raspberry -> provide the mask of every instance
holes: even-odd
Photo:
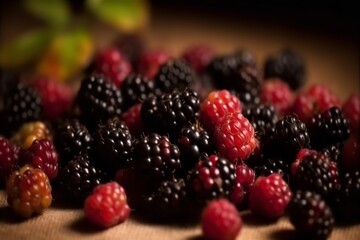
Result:
[[[271,81],[269,80],[265,82],[262,86],[261,95],[261,102],[267,104],[272,104],[279,115],[284,115],[289,112],[289,110],[292,105],[293,98],[293,94],[290,89],[288,85],[284,82],[278,79],[272,79]]]
[[[34,167],[42,169],[49,179],[50,180],[55,179],[58,173],[58,155],[52,142],[46,139],[40,140],[35,140],[29,148],[23,152],[20,156],[20,164],[29,164]]]
[[[0,135],[0,181],[5,180],[16,167],[18,163],[19,158],[19,154],[20,148],[15,144],[11,142],[7,139],[4,137]]]
[[[257,140],[254,136],[254,129],[249,121],[239,112],[237,113],[231,113],[224,116],[223,118],[219,119],[215,126],[214,137],[216,148],[220,154],[235,164],[239,160],[244,160],[248,158],[258,144]]]
[[[349,121],[352,134],[356,135],[360,138],[359,134],[360,128],[360,94],[352,94],[346,101],[342,106],[342,110],[345,116]]]
[[[210,93],[205,100],[201,103],[200,108],[200,120],[206,130],[213,132],[215,125],[219,118],[224,116],[229,113],[241,112],[242,108],[241,109],[241,104],[239,100],[236,96],[231,94],[226,90],[222,90],[220,91],[214,91]]]
[[[111,82],[106,80],[101,76],[96,75],[92,75],[83,79],[77,97],[77,104],[80,110],[82,119],[87,123],[88,128],[95,129],[99,123],[104,122],[109,118],[113,116],[120,116],[122,112],[123,99],[121,93],[120,89],[117,88],[115,84]]]
[[[64,115],[70,108],[72,103],[74,94],[72,88],[68,85],[64,84],[60,82],[55,79],[44,77],[38,77],[31,80],[30,84],[38,93],[41,98],[43,105],[43,114],[45,118],[51,120],[55,120],[60,117]]]
[[[23,124],[19,130],[13,135],[12,140],[22,147],[22,149],[26,149],[30,147],[32,144],[34,140],[49,139],[51,139],[50,131],[49,130],[45,123],[40,121],[35,121],[37,122],[31,122]]]
[[[353,136],[352,136],[345,142],[342,154],[342,167],[343,167],[345,171],[349,172],[360,171],[360,139]]]
[[[120,39],[115,42],[116,47],[117,47],[124,56],[126,59],[130,61],[133,67],[135,66],[135,63],[137,63],[141,54],[144,50],[144,43],[143,39],[135,34],[134,35],[130,34],[122,36],[121,35]]]
[[[315,113],[325,111],[332,107],[341,107],[341,103],[338,97],[333,93],[331,89],[324,85],[318,84],[314,84],[310,86],[306,92],[313,99],[315,106]]]
[[[242,226],[242,220],[235,206],[228,201],[224,199],[220,199],[218,200],[214,200],[208,204],[208,206],[203,210],[201,222],[203,236],[207,239],[214,239],[235,240],[241,230]]]
[[[165,63],[161,65],[157,74],[154,79],[156,88],[165,93],[170,93],[175,90],[178,91],[183,91],[188,88],[193,84],[194,80],[194,74],[192,70],[184,60],[170,60]]]
[[[37,168],[33,168],[29,165],[25,165],[18,171],[12,173],[7,181],[6,188],[7,193],[8,197],[7,201],[11,208],[19,215],[25,218],[31,217],[34,213],[38,214],[51,205],[52,199],[51,191],[52,191],[50,183],[48,178],[42,170]]]
[[[86,199],[84,206],[84,212],[87,219],[94,224],[100,227],[104,228],[108,228],[116,225],[125,221],[129,217],[130,213],[130,208],[127,203],[127,199],[126,194],[124,190],[118,183],[114,182],[109,182],[111,183],[102,184],[98,186],[94,189],[92,194]]]
[[[249,202],[249,206],[251,211],[255,214],[262,217],[269,219],[275,219],[283,215],[286,207],[290,201],[292,195],[289,187],[285,181],[283,180],[281,175],[277,173],[274,173],[266,177],[258,177],[254,184],[250,189]]]
[[[197,164],[188,177],[190,191],[196,199],[200,202],[222,197],[229,197],[232,192],[233,191],[236,179],[235,168],[233,164],[226,159],[219,157],[215,155],[211,155],[208,157],[203,157]]]
[[[144,75],[150,79],[154,79],[159,70],[160,66],[167,62],[171,57],[172,55],[168,52],[162,49],[154,49],[147,52],[142,53],[139,58],[139,60],[138,69],[139,73]]]
[[[349,138],[350,134],[349,123],[347,119],[343,115],[341,110],[337,107],[333,107],[323,112],[315,115],[314,115],[308,123],[307,125],[309,132],[310,139],[312,148],[319,150],[333,144],[344,142],[345,140]]]
[[[209,47],[207,46],[198,45],[194,45],[189,47],[183,52],[183,59],[185,59],[188,63],[196,72],[200,73],[204,71],[206,67],[215,55],[214,51]]]
[[[298,116],[299,120],[303,121],[301,122],[307,123],[311,118],[316,111],[315,106],[315,104],[313,98],[308,94],[303,93],[299,93],[295,98],[291,108],[291,112],[292,112]]]
[[[142,103],[139,103],[131,107],[125,112],[121,115],[121,120],[125,122],[125,123],[128,127],[131,134],[135,137],[140,137],[140,135],[144,132],[144,128],[143,124],[141,120],[141,113]]]
[[[119,50],[112,48],[107,48],[109,49],[102,50],[99,54],[95,59],[96,72],[103,75],[111,81],[118,87],[120,88],[124,80],[132,71],[130,63],[127,61]]]
[[[327,239],[330,235],[334,226],[334,220],[332,212],[330,208],[326,203],[321,197],[320,195],[313,192],[307,191],[297,191],[294,196],[289,206],[290,221],[293,225],[297,231],[303,238],[320,239]]]
[[[58,152],[61,160],[60,164],[64,165],[70,160],[71,160],[77,155],[81,153],[85,153],[90,150],[93,140],[91,135],[88,131],[86,127],[80,123],[77,119],[69,119],[64,121],[59,125],[55,131],[54,136],[54,143]]]
[[[301,56],[292,50],[288,49],[284,49],[279,52],[271,56],[266,60],[264,68],[264,79],[278,78],[287,83],[294,90],[300,88],[305,82],[305,65],[304,61]]]

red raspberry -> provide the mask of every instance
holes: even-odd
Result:
[[[129,74],[131,73],[132,69],[131,65],[128,61],[122,54],[120,51],[114,48],[109,48],[104,50],[97,56],[95,60],[96,72],[102,74],[114,83],[118,87],[120,88],[122,83]]]
[[[139,73],[145,75],[148,79],[153,79],[157,73],[161,65],[168,61],[172,56],[170,53],[162,49],[153,49],[153,50],[146,52],[145,52],[141,55],[139,60],[138,69]]]
[[[123,222],[129,217],[130,213],[130,209],[127,203],[127,199],[126,194],[123,188],[116,182],[111,182],[104,184],[98,185],[93,191],[91,195],[87,197],[84,207],[85,217],[91,222],[96,225],[104,228],[108,228],[115,225]]]
[[[272,79],[274,80],[265,81],[262,87],[261,94],[261,102],[267,104],[272,104],[277,112],[281,115],[285,115],[289,110],[292,104],[293,98],[293,94],[288,84],[278,79]]]
[[[40,96],[42,100],[43,106],[43,111],[44,117],[50,120],[55,120],[60,117],[64,115],[70,108],[74,98],[74,91],[70,86],[48,77],[36,77],[30,81],[31,86],[37,91]]]
[[[283,215],[286,207],[291,199],[292,194],[289,187],[280,174],[274,173],[266,177],[258,177],[254,184],[250,190],[249,203],[250,210],[256,215],[264,217],[268,219],[275,219]]]
[[[141,111],[142,103],[139,103],[129,108],[127,111],[122,114],[121,118],[129,128],[130,132],[133,136],[138,137],[143,133],[144,129],[141,118]]]
[[[236,168],[236,184],[234,189],[230,197],[231,202],[233,203],[239,208],[246,206],[247,202],[248,194],[251,187],[255,181],[255,171],[247,166],[246,164],[239,164]]]
[[[45,139],[39,140],[36,139],[28,149],[23,152],[20,156],[20,160],[21,164],[29,164],[36,168],[42,169],[50,180],[55,179],[58,173],[58,155],[53,144],[49,140]]]
[[[354,136],[352,136],[346,141],[344,145],[342,157],[343,161],[343,168],[344,166],[346,172],[351,172],[360,171],[360,139]]]
[[[200,108],[200,120],[206,130],[213,132],[216,123],[218,119],[229,113],[241,112],[241,104],[239,99],[234,95],[232,95],[229,91],[225,90],[216,91],[210,92],[205,100],[201,103]]]
[[[207,239],[214,239],[230,240],[234,240],[240,232],[242,227],[242,220],[235,206],[225,199],[220,199],[218,200],[214,200],[208,204],[208,206],[203,210],[201,223],[202,227],[203,236]]]
[[[199,73],[202,72],[209,63],[213,58],[215,54],[213,50],[210,47],[206,46],[198,45],[194,45],[189,47],[185,50],[183,54],[183,58],[188,62],[192,69]]]
[[[342,109],[345,116],[346,116],[350,123],[351,133],[356,134],[357,134],[357,137],[359,137],[360,125],[360,94],[352,94],[343,105]]]
[[[0,135],[0,181],[7,178],[10,174],[15,168],[18,162],[20,148],[15,144],[14,144],[4,137]]]
[[[339,99],[331,90],[331,89],[324,85],[318,84],[312,84],[314,85],[310,86],[306,93],[312,97],[315,104],[315,109],[314,113],[321,112],[328,110],[330,108],[335,106],[340,108],[341,107],[341,103]]]
[[[313,99],[310,95],[303,93],[299,93],[295,98],[294,102],[293,103],[291,111],[298,116],[299,120],[300,120],[305,123],[313,116],[314,112],[314,108],[315,108],[314,104]]]
[[[235,113],[230,113],[219,119],[215,126],[214,137],[215,142],[217,151],[223,156],[235,164],[239,160],[243,160],[247,159],[254,150],[258,144],[258,142],[254,135],[254,129],[251,123],[239,112]]]
[[[52,199],[51,193],[52,189],[48,178],[42,170],[37,168],[33,168],[29,165],[25,165],[18,171],[13,172],[7,181],[6,189],[8,197],[7,199],[8,203],[13,210],[18,214],[23,217],[28,218],[34,213],[40,213],[51,205]]]

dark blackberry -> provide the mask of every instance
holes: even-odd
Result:
[[[102,122],[106,122],[107,119],[113,116],[119,116],[122,112],[122,105],[123,99],[120,91],[113,82],[106,80],[103,76],[97,75],[92,75],[87,77],[82,81],[80,89],[78,93],[76,101],[81,113],[81,117],[83,121],[87,124],[88,128],[92,129],[96,129],[97,125]]]
[[[184,60],[171,60],[160,66],[160,68],[155,78],[155,87],[165,93],[170,93],[175,90],[182,91],[188,88],[194,81],[194,75],[192,70]]]
[[[94,151],[96,156],[95,160],[99,166],[105,169],[109,172],[113,173],[120,168],[125,168],[131,166],[132,158],[131,158],[133,143],[133,139],[128,128],[124,122],[117,117],[113,117],[108,120],[105,125],[100,125],[94,135]]]
[[[288,210],[289,208],[290,222],[292,223],[296,230],[304,239],[308,238],[313,239],[327,239],[330,235],[333,229],[334,225],[334,221],[333,214],[330,208],[320,195],[310,191],[297,191],[294,195],[289,205]]]
[[[294,188],[300,190],[309,191],[313,191],[318,193],[323,196],[324,199],[328,199],[332,195],[339,185],[339,175],[336,163],[331,161],[328,157],[322,154],[318,153],[310,153],[302,158],[298,166],[293,179]]]
[[[247,107],[246,107],[242,110],[242,114],[250,121],[254,128],[257,139],[261,141],[266,132],[267,131],[273,127],[274,127],[276,122],[277,122],[277,117],[276,112],[273,106],[271,105],[259,104],[261,105],[255,105]]]
[[[281,175],[286,182],[289,182],[289,165],[284,162],[284,161],[277,159],[271,160],[273,159],[268,159],[264,165],[255,168],[256,176],[268,176],[273,173],[277,173]]]
[[[329,146],[333,144],[341,143],[348,139],[350,135],[350,131],[349,124],[348,120],[344,117],[342,111],[337,107],[333,107],[321,113],[315,114],[308,123],[307,125],[311,142],[311,147],[315,149],[320,150]]]
[[[64,191],[64,195],[66,195],[66,198],[78,204],[82,204],[85,199],[88,195],[92,193],[93,188],[107,180],[105,174],[95,167],[91,160],[87,154],[82,154],[75,157],[70,161],[60,170],[58,178],[60,186]]]
[[[54,133],[54,144],[59,154],[60,158],[60,165],[65,165],[68,161],[72,159],[77,155],[81,153],[84,153],[90,150],[93,141],[92,137],[85,126],[80,123],[77,119],[67,119],[59,124]]]
[[[287,115],[282,119],[276,122],[275,127],[268,130],[263,138],[263,144],[262,149],[265,156],[273,158],[278,158],[283,159],[285,163],[290,164],[295,160],[296,155],[300,149],[304,148],[308,148],[310,140],[307,130],[306,125],[298,119],[296,115]]]
[[[176,173],[180,169],[181,165],[180,158],[180,152],[177,146],[171,143],[167,137],[154,133],[147,136],[142,137],[134,146],[133,153],[133,158],[135,170],[142,176],[150,181],[155,184],[164,180],[172,180]]]
[[[18,83],[10,89],[4,97],[2,116],[1,122],[1,130],[3,130],[5,135],[10,135],[14,131],[18,129],[23,123],[38,120],[40,119],[42,114],[43,108],[40,96],[37,93],[34,89],[30,87],[23,83]]]
[[[305,82],[305,65],[303,60],[301,56],[300,56],[295,52],[289,49],[284,49],[278,53],[268,58],[265,63],[264,70],[264,79],[279,78],[289,84],[292,89],[295,90],[301,87]]]
[[[145,214],[149,217],[157,219],[170,219],[170,220],[184,216],[187,211],[188,200],[187,195],[185,183],[183,179],[178,179],[176,180],[172,180],[161,182],[159,186],[152,192],[144,196],[142,202],[141,206]]]
[[[322,153],[330,158],[330,160],[334,161],[339,164],[342,162],[342,153],[344,145],[343,143],[339,143],[331,145],[321,150],[321,154]]]
[[[131,74],[131,75],[127,77],[121,86],[121,90],[124,102],[124,109],[127,109],[137,103],[142,102],[148,98],[148,97],[153,96],[155,92],[154,87],[154,81],[149,80],[144,76],[137,74]]]
[[[252,67],[256,67],[257,63],[256,64],[256,59],[253,53],[248,50],[244,49],[240,49],[236,51],[235,52],[233,55],[236,59],[238,63],[238,64],[252,66]]]
[[[346,173],[342,176],[340,188],[338,189],[332,202],[332,210],[333,210],[337,220],[345,222],[349,222],[354,221],[359,222],[360,218],[360,172],[357,171],[353,173]]]
[[[175,91],[170,94],[164,94],[158,97],[154,97],[150,98],[143,103],[141,111],[141,115],[142,121],[146,129],[150,132],[155,132],[161,134],[170,134],[171,139],[175,139],[178,135],[180,130],[185,126],[190,123],[194,123],[197,118],[200,105],[200,101],[196,92],[188,89],[179,93]]]
[[[202,158],[191,172],[187,177],[189,184],[189,190],[191,194],[194,198],[200,202],[208,201],[217,198],[225,197],[225,198],[229,197],[233,190],[235,185],[236,179],[235,166],[225,158],[219,157],[215,155],[210,155],[212,156]]]
[[[193,169],[199,160],[201,156],[212,153],[213,149],[214,149],[212,141],[208,132],[202,128],[201,128],[199,124],[194,124],[187,127],[182,128],[181,132],[177,142],[180,150],[181,170],[181,175],[186,176],[189,170]]]
[[[260,80],[258,71],[255,65],[251,60],[246,57],[246,53],[241,53],[240,53],[218,57],[213,59],[209,65],[207,69],[208,73],[212,78],[216,87],[219,89],[226,89],[231,91],[236,94],[244,105],[253,104],[257,104],[261,102],[259,98],[261,81]]]

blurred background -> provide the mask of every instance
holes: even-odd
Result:
[[[64,81],[75,78],[90,63],[93,56],[99,49],[120,41],[125,36],[136,37],[146,49],[160,48],[168,50],[175,56],[179,56],[186,47],[195,44],[205,44],[213,48],[217,54],[229,53],[239,49],[247,49],[254,53],[261,67],[266,57],[285,47],[295,50],[305,59],[307,66],[307,77],[310,82],[327,83],[343,99],[355,90],[359,91],[359,16],[355,3],[331,2],[316,5],[310,1],[238,1],[224,0],[220,1],[210,0],[205,1],[175,0],[170,1],[162,0],[147,1],[143,0],[104,0],[100,1],[90,0],[25,0],[21,1],[1,1],[0,46],[0,65],[2,69],[40,74],[51,74]]]

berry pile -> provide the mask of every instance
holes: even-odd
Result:
[[[118,45],[104,50],[97,55],[79,86],[78,92],[73,96],[71,87],[53,82],[50,78],[36,77],[14,83],[0,99],[0,184],[6,183],[9,206],[18,214],[26,218],[40,213],[51,205],[53,191],[84,208],[86,218],[92,223],[103,228],[108,228],[125,221],[133,208],[135,214],[151,221],[159,220],[197,219],[201,224],[204,236],[210,239],[235,239],[243,225],[238,210],[249,209],[258,219],[275,220],[287,214],[299,234],[312,238],[325,239],[330,236],[335,222],[343,221],[345,215],[357,221],[360,217],[359,203],[360,195],[359,128],[360,98],[355,93],[343,104],[327,86],[313,84],[304,90],[299,90],[306,83],[305,62],[295,51],[285,50],[269,57],[265,62],[264,69],[260,69],[253,54],[245,49],[218,57],[211,48],[204,46],[191,46],[178,58],[163,50],[127,52],[126,47]]]

